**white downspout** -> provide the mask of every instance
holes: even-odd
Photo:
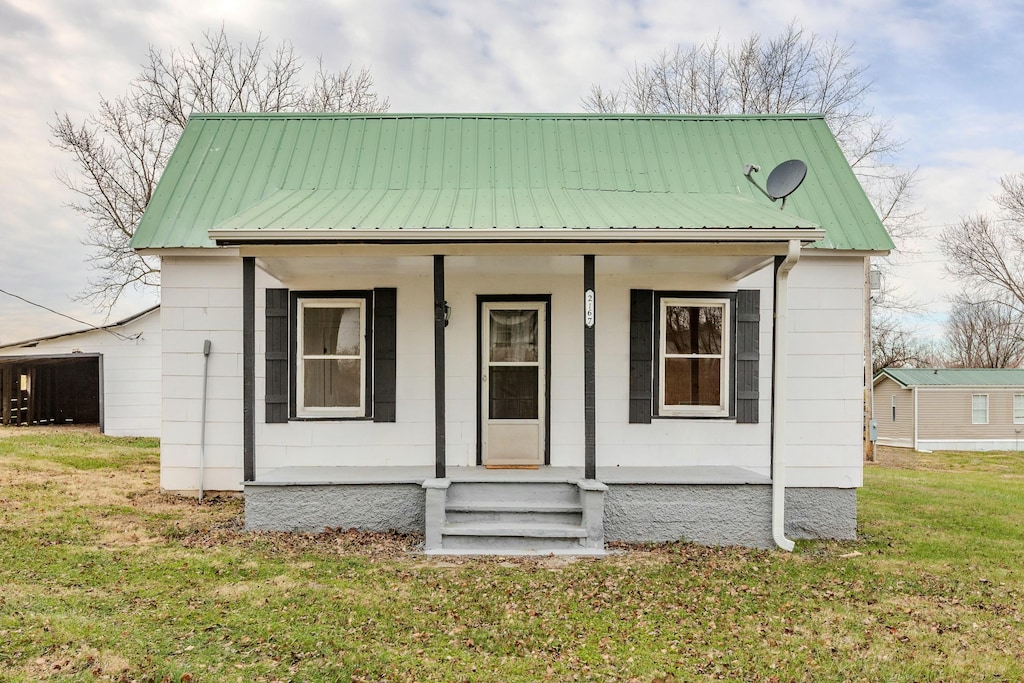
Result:
[[[775,338],[773,380],[772,471],[772,532],[775,543],[781,550],[792,551],[795,546],[793,541],[785,537],[785,442],[787,370],[787,349],[788,280],[789,274],[800,258],[801,243],[797,240],[789,240],[788,253],[776,271],[775,286]]]
[[[912,388],[913,408],[912,416],[913,424],[912,449],[917,452],[918,448],[918,387],[916,386]]]
[[[204,357],[201,411],[200,457],[199,468],[198,501],[201,505],[203,501],[204,493],[206,434],[207,390],[209,369],[209,358],[212,344],[210,340],[204,340],[203,353]]]

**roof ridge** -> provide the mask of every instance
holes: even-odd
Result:
[[[825,120],[823,113],[750,114],[723,113],[719,114],[670,114],[558,112],[547,113],[445,112],[426,113],[408,112],[389,112],[377,113],[355,112],[201,112],[189,114],[189,119],[255,119],[264,118],[287,119],[357,119],[361,118],[374,119],[529,119],[560,120],[583,119],[632,120],[796,120]]]

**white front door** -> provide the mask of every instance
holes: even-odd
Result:
[[[487,302],[482,305],[481,334],[482,343],[481,354],[481,439],[483,464],[493,466],[536,466],[544,463],[546,431],[546,305],[542,302],[517,302]]]

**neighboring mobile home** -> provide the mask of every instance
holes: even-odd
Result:
[[[191,117],[133,240],[135,249],[162,257],[163,391],[161,486],[169,491],[244,490],[249,529],[367,528],[425,532],[429,552],[603,551],[604,540],[689,540],[701,543],[793,547],[789,538],[854,537],[857,487],[861,486],[867,258],[891,249],[890,240],[821,116],[210,114]],[[807,180],[786,200],[774,203],[762,190],[768,170],[793,158],[807,162]],[[192,371],[206,340],[212,340],[206,425],[199,422],[202,384]]]
[[[155,306],[122,320],[102,327],[44,337],[0,346],[0,424],[98,424],[101,432],[113,436],[160,436],[160,308]]]
[[[879,444],[925,450],[1020,450],[1024,438],[1024,369],[902,369],[886,368],[875,375],[873,397]]]

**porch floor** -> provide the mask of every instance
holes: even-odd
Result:
[[[363,467],[337,467],[287,467],[274,469],[260,474],[257,480],[244,482],[244,486],[319,486],[365,484],[421,484],[426,480],[435,478],[433,466]],[[680,467],[597,467],[597,480],[609,484],[739,485],[750,484],[771,484],[770,477],[748,469],[729,466],[684,466]],[[447,468],[447,478],[454,482],[575,482],[584,478],[584,469],[580,467],[555,467],[543,466],[535,470],[509,469],[493,469],[460,466]]]

